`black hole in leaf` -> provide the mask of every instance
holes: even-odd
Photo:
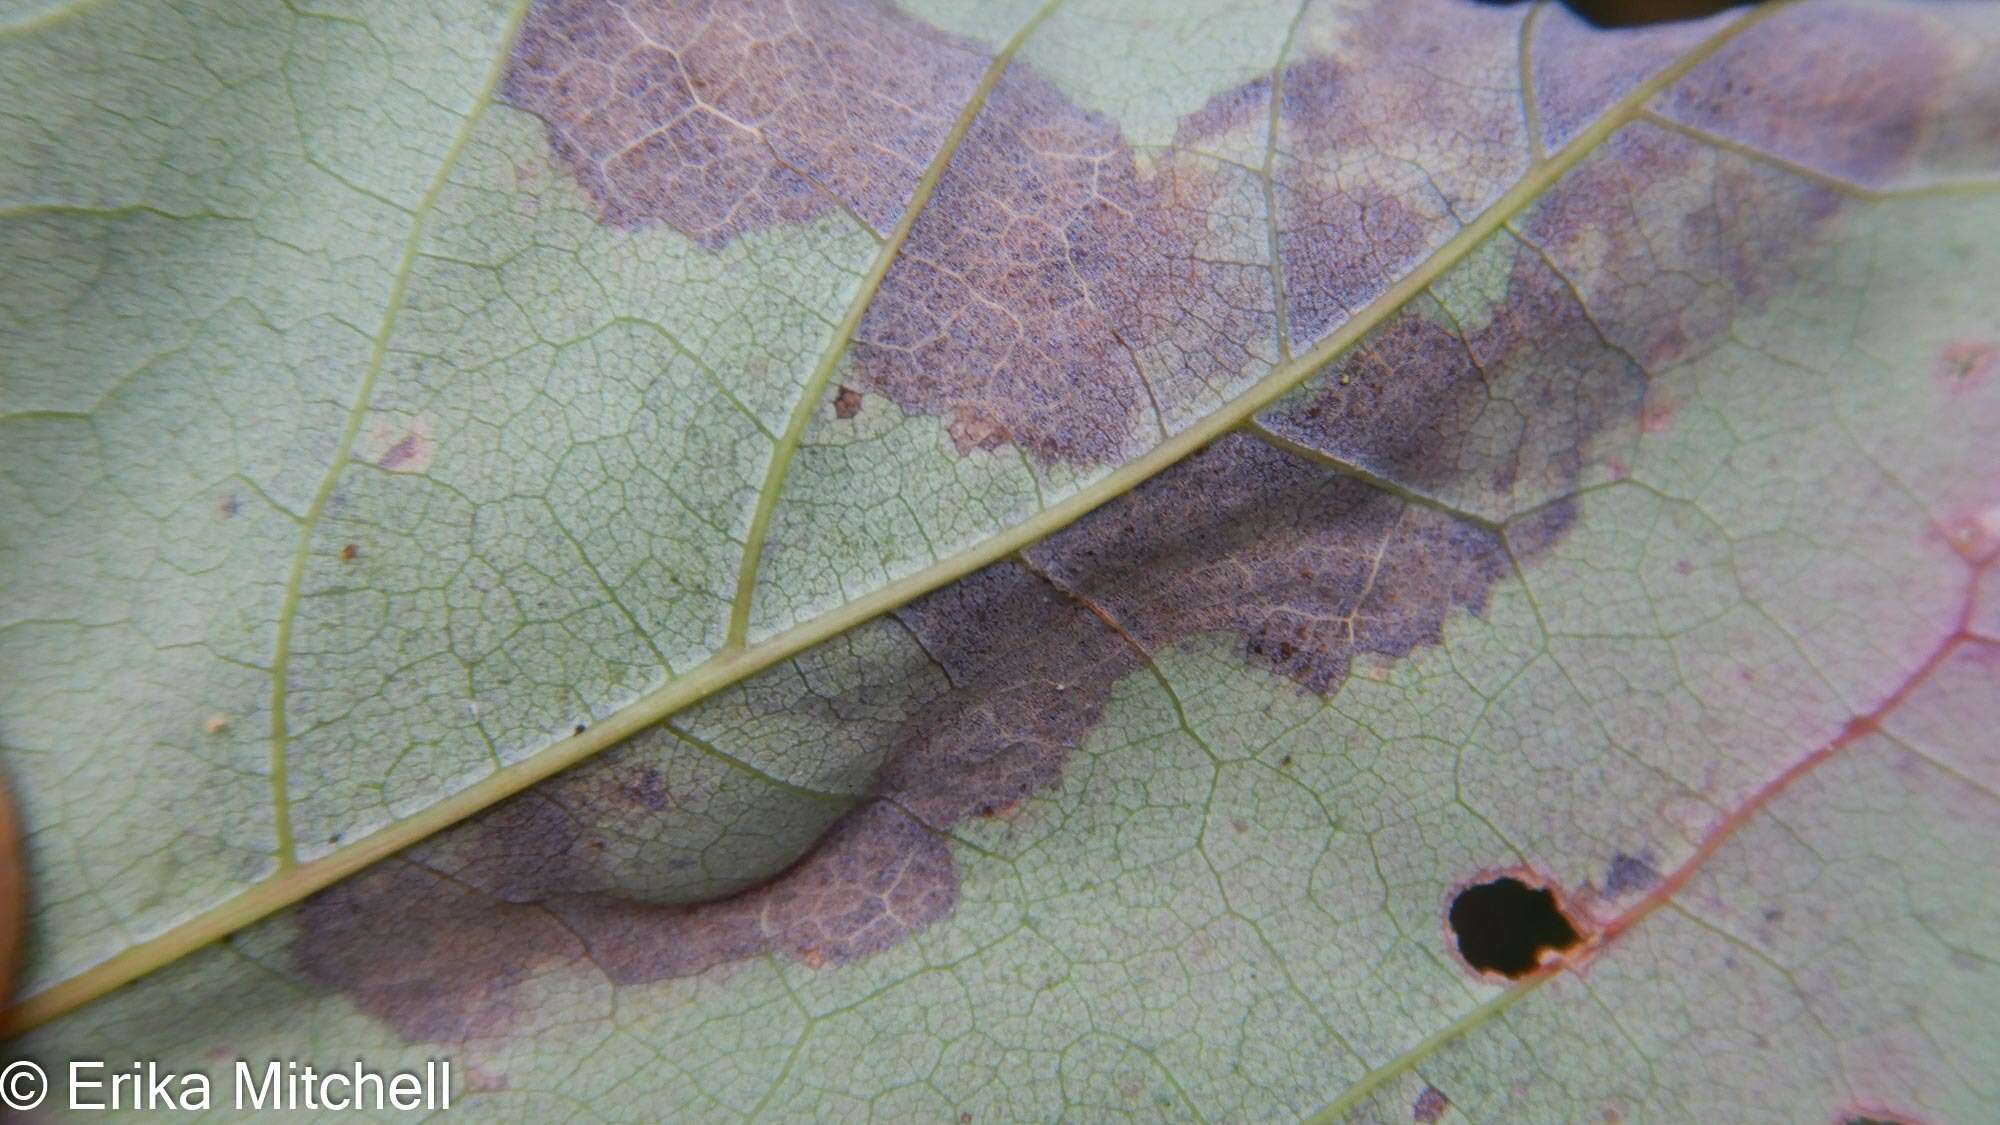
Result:
[[[1538,967],[1544,950],[1566,950],[1579,942],[1578,932],[1558,908],[1552,890],[1531,887],[1515,878],[1503,877],[1490,882],[1474,885],[1457,894],[1447,916],[1462,956],[1473,968],[1517,979]]]
[[[1599,27],[1630,27],[1701,18],[1731,7],[1742,5],[1749,0],[1562,0],[1565,5],[1588,22]],[[1512,4],[1522,0],[1482,0],[1487,3]]]

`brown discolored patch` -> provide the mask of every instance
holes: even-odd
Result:
[[[543,118],[554,154],[590,197],[604,222],[625,228],[659,220],[713,250],[745,232],[806,221],[843,206],[883,236],[893,227],[988,63],[984,53],[882,3],[865,0],[804,4],[775,0],[684,3],[667,0],[546,0],[531,7],[500,90],[507,103]]]
[[[1012,442],[1047,461],[1110,462],[1224,397],[1269,362],[1275,324],[1266,225],[1274,224],[1293,341],[1308,345],[1383,291],[1526,170],[1527,148],[1516,83],[1520,13],[1419,0],[1307,13],[1327,50],[1307,50],[1281,74],[1272,216],[1254,174],[1199,154],[1207,140],[1247,128],[1268,130],[1273,82],[1267,76],[1220,93],[1182,120],[1171,149],[1135,155],[1113,123],[1074,105],[1023,63],[1010,67],[950,162],[935,194],[860,326],[849,358],[854,384],[886,393],[907,411],[943,416],[959,454]]]
[[[2000,42],[2000,18],[1979,4],[1956,10],[1952,21],[1941,21],[1920,5],[1895,6],[1826,0],[1786,8],[1732,40],[1663,95],[1661,111],[1677,120],[1864,186],[1886,187],[1932,174],[1989,172],[2000,145],[2000,105],[1995,105],[1991,79],[1979,75]],[[1812,43],[1838,44],[1839,65],[1827,65],[1827,48],[1813,49]]]
[[[344,563],[349,563],[358,558],[360,552],[357,543],[347,543],[340,549],[339,558]]]
[[[832,401],[833,410],[836,418],[844,420],[853,418],[860,412],[863,400],[862,394],[845,385],[839,385]]]
[[[617,840],[591,824],[671,816],[678,806],[640,754],[600,757],[316,898],[303,909],[296,958],[309,979],[342,992],[413,1039],[499,1034],[518,1013],[509,995],[543,969],[589,962],[615,982],[660,981],[767,954],[829,967],[881,950],[952,911],[959,889],[948,832],[967,818],[1017,815],[1026,799],[1060,785],[1066,760],[1097,724],[1110,688],[1158,650],[1203,633],[1235,636],[1244,658],[1324,694],[1337,690],[1359,657],[1390,661],[1440,641],[1453,613],[1479,613],[1509,565],[1498,536],[1240,435],[1228,436],[1030,550],[917,600],[896,614],[952,685],[903,720],[863,793],[794,865],[766,882],[702,904],[671,901]],[[1169,313],[1115,292],[1170,264],[1171,254],[1124,278],[1125,262],[1090,260],[1091,248],[1171,241],[1143,204],[1181,157],[1140,169],[1107,126],[1068,106],[1042,81],[1020,70],[1004,80],[959,156],[859,333],[848,389],[887,392],[902,406],[948,416],[953,438],[967,451],[1012,440],[1044,457],[1094,458],[1118,449],[1147,389],[1137,378],[1121,385],[1089,365],[1111,353],[1079,324],[1120,344],[1161,338],[1120,328]],[[1520,245],[1491,315],[1463,336],[1422,315],[1398,319],[1355,350],[1343,398],[1315,397],[1293,424],[1306,444],[1334,440],[1385,476],[1408,484],[1570,487],[1594,436],[1638,418],[1645,380],[1623,349],[1609,345],[1541,253]],[[1539,552],[1568,529],[1573,507],[1553,502],[1508,530],[1517,553]],[[1036,296],[1012,335],[986,336],[978,289]],[[1011,158],[1013,168],[1057,169],[1026,197],[981,194]],[[1503,439],[1467,439],[1497,399],[1519,411],[1522,425]],[[429,972],[450,983],[476,971],[491,987],[403,989],[405,979]],[[1210,114],[1225,125],[1245,112],[1233,102]],[[1094,394],[1098,412],[1067,409]]]
[[[1674,405],[1657,393],[1648,398],[1647,370],[1659,370],[1716,346],[1737,316],[1760,308],[1782,287],[1799,285],[1820,247],[1815,235],[1839,205],[1836,196],[1813,184],[1740,158],[1722,156],[1666,129],[1640,123],[1620,131],[1568,175],[1527,216],[1505,264],[1505,290],[1493,307],[1463,324],[1440,304],[1421,297],[1330,367],[1314,392],[1280,403],[1262,421],[1285,437],[1414,488],[1455,496],[1498,517],[1574,490],[1600,439],[1665,428]],[[1561,531],[1566,507],[1543,510],[1536,528],[1509,528],[1518,550]],[[1617,479],[1625,463],[1614,447],[1598,452],[1597,470]]]
[[[1433,1125],[1442,1119],[1450,1106],[1449,1099],[1434,1086],[1426,1085],[1414,1101],[1412,1108],[1412,1120],[1420,1125]]]
[[[784,954],[814,966],[842,963],[879,949],[947,914],[956,902],[956,875],[943,830],[969,816],[993,814],[1058,782],[1063,758],[1097,720],[1105,693],[1138,659],[1127,644],[1077,603],[1017,567],[1002,563],[900,610],[903,620],[950,676],[955,688],[908,720],[869,791],[796,865],[763,885],[694,906],[659,901],[642,866],[620,865],[597,823],[660,814],[668,799],[642,757],[613,755],[572,771],[308,902],[294,955],[310,980],[340,990],[414,1040],[497,1034],[511,1026],[515,1008],[499,1000],[530,975],[529,967],[588,961],[619,984],[658,980],[766,954]],[[494,985],[465,991],[463,1005],[443,986],[410,993],[401,982],[434,973],[449,984],[490,960]],[[522,941],[497,951],[485,944],[487,930],[522,933]],[[452,948],[461,960],[440,964]]]
[[[1047,461],[1110,462],[1192,412],[1190,404],[1236,384],[1270,349],[1274,318],[1261,240],[1221,230],[1234,207],[1262,198],[1253,175],[1177,148],[1140,160],[1110,121],[1076,106],[1023,63],[1005,73],[949,163],[932,198],[857,329],[848,360],[848,379],[856,387],[886,394],[908,412],[943,416],[960,454],[1011,442]]]

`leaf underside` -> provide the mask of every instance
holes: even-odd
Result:
[[[9,1018],[33,1057],[398,1064],[449,1055],[461,1105],[503,1117],[1180,1118],[1973,1120],[2000,1096],[2000,896],[1991,863],[2000,816],[2000,366],[2000,12],[1985,6],[1823,0],[1640,30],[1596,30],[1561,7],[1436,0],[815,4],[441,0],[425,5],[36,4],[0,19],[0,286],[0,750],[20,805],[30,892],[24,998]],[[1557,914],[1527,939],[1454,904],[1500,893]],[[1527,943],[1503,972],[1480,952],[1511,936]]]

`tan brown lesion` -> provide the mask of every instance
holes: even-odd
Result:
[[[832,400],[832,408],[836,419],[847,420],[856,417],[861,411],[864,396],[859,392],[845,385],[838,385]]]

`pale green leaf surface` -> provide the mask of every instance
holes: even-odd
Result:
[[[455,1058],[465,1104],[506,1118],[831,1117],[1409,1118],[1431,1088],[1469,1118],[1974,1119],[1998,1097],[1993,873],[2000,475],[1996,308],[1992,141],[1973,124],[1994,93],[1990,12],[1805,4],[1754,28],[1464,249],[1364,339],[1236,434],[1022,554],[727,687],[600,757],[36,1034],[36,1056]],[[268,674],[291,553],[304,547],[286,671],[287,811],[300,857],[417,808],[696,664],[728,641],[741,551],[772,452],[880,243],[844,213],[703,248],[661,227],[606,229],[523,113],[472,109],[491,54],[443,68],[433,46],[413,71],[460,100],[340,175],[185,184],[128,133],[82,115],[60,135],[98,136],[97,194],[10,220],[8,259],[52,261],[8,313],[8,694],[0,720],[33,837],[45,983],[236,891],[272,868]],[[1121,460],[1199,421],[1423,261],[1636,82],[1558,8],[1537,14],[1528,42],[1576,46],[1521,100],[1520,11],[1443,17],[1512,22],[1509,54],[1469,31],[1446,73],[1491,97],[1451,103],[1486,134],[1390,133],[1288,183],[1417,199],[1401,242],[1347,288],[1271,260],[1281,161],[1324,158],[1269,109],[1157,157],[1213,171],[1194,251],[1276,277],[1233,382],[1175,382],[1185,320],[1131,360],[1173,389],[1144,428],[1110,434]],[[870,391],[849,418],[832,403],[855,356],[829,369],[772,513],[748,636],[785,629],[996,535],[1101,479],[1111,463],[1038,459],[1010,440],[960,451],[940,414]],[[1065,99],[1115,120],[1135,147],[1174,143],[1175,123],[1296,53],[1394,73],[1397,40],[1332,8],[1231,20],[1059,8],[1019,51]],[[1458,963],[1442,918],[1460,883],[1513,867],[1547,878],[1593,938],[1567,965],[1508,986]],[[1878,92],[1920,62],[1932,78],[1913,118],[1796,127],[1823,88]],[[1277,570],[1291,548],[1375,561],[1332,642],[1313,593]],[[337,286],[311,296],[176,264],[219,253]],[[327,165],[363,124],[266,124]],[[1453,391],[1408,340],[1441,340],[1469,355],[1478,393]],[[1681,29],[1621,41],[1615,56],[1661,66],[1699,38]],[[1847,45],[1849,72],[1774,68],[1795,41]],[[814,897],[874,879],[889,907],[859,922]],[[1244,456],[1307,482],[1277,494],[1227,475]],[[1772,87],[1704,101],[1739,58]],[[999,42],[1015,32],[971,9],[939,24]],[[688,908],[781,871],[833,825],[846,825],[765,890]],[[1353,496],[1352,524],[1312,522],[1313,497]],[[95,44],[118,7],[46,31]],[[179,337],[161,342],[144,311],[167,292]],[[1350,121],[1395,125],[1395,104],[1358,98]],[[1141,45],[1123,55],[1079,49],[1096,28]],[[349,411],[357,371],[379,363],[365,411]],[[272,209],[308,229],[266,246]],[[346,42],[410,49],[422,28]],[[111,728],[77,751],[74,715]],[[1010,618],[966,609],[991,588]],[[1309,651],[1278,648],[1295,613]],[[345,206],[300,205],[315,182]]]

